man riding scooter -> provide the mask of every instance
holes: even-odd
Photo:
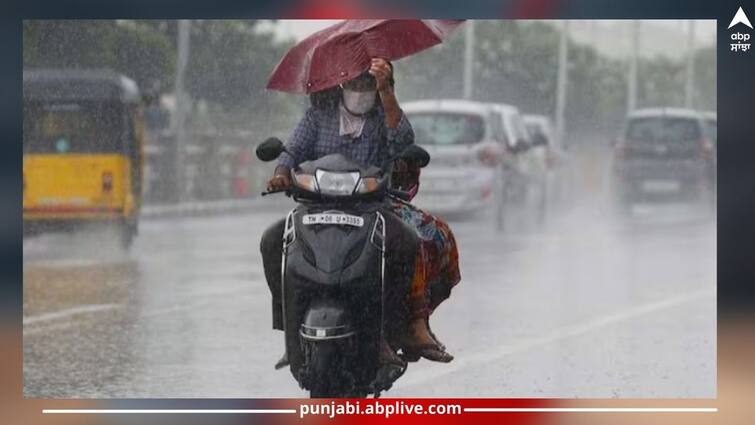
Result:
[[[369,165],[379,166],[401,149],[413,143],[414,136],[410,123],[401,110],[395,96],[392,64],[383,59],[373,58],[369,69],[357,77],[337,87],[312,94],[312,104],[296,128],[267,187],[271,192],[291,189],[291,171],[299,163],[316,159],[329,154],[339,153],[352,160]],[[395,349],[400,348],[406,358],[415,359],[422,357],[433,361],[450,362],[453,358],[433,334],[429,327],[428,319],[433,310],[450,295],[451,288],[459,282],[458,253],[454,237],[446,223],[398,198],[391,198],[384,206],[386,249],[386,282],[411,288],[406,296],[409,316],[402,335],[390,341],[383,339],[380,343],[380,360],[385,363],[403,364]],[[261,245],[265,274],[273,297],[273,328],[283,329],[282,301],[280,292],[282,245],[285,222],[281,220],[269,228],[262,237]],[[403,164],[404,177],[410,176],[400,184],[416,192],[418,173],[411,174],[412,164]],[[284,356],[275,367],[285,366],[289,360]]]

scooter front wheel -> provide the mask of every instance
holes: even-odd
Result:
[[[343,376],[342,364],[343,364],[341,351],[336,343],[330,342],[318,342],[312,344],[310,348],[310,356],[307,365],[308,384],[310,393],[310,398],[341,398],[349,396],[350,388],[346,388],[347,384]],[[353,386],[353,383],[347,386]]]

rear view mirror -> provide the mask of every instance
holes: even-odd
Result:
[[[420,146],[412,144],[403,150],[399,156],[400,158],[417,165],[417,166],[421,168],[427,166],[430,161],[430,156],[428,152]]]
[[[257,157],[262,161],[267,162],[272,161],[276,159],[284,152],[285,152],[285,148],[282,141],[275,137],[269,138],[259,145],[257,147],[255,151]]]

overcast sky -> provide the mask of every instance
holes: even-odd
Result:
[[[282,20],[278,22],[278,27],[276,30],[279,34],[292,37],[298,40],[302,39],[311,34],[332,24],[339,22],[339,20]]]

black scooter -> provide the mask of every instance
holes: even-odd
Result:
[[[388,312],[399,310],[385,306],[402,298],[385,281],[386,221],[379,210],[388,196],[406,197],[405,193],[390,188],[391,166],[396,159],[402,158],[424,167],[429,161],[429,153],[415,145],[411,145],[387,161],[383,167],[367,166],[352,161],[340,154],[334,154],[300,164],[291,171],[292,188],[285,192],[299,204],[286,217],[283,244],[281,289],[286,350],[291,372],[302,388],[308,390],[312,398],[366,397],[371,394],[377,397],[391,386],[406,370],[406,363],[397,373],[394,366],[381,365],[379,358],[381,337],[396,331],[388,325],[397,322],[388,316]],[[271,161],[287,150],[279,139],[271,138],[257,147],[256,154],[263,161]]]

